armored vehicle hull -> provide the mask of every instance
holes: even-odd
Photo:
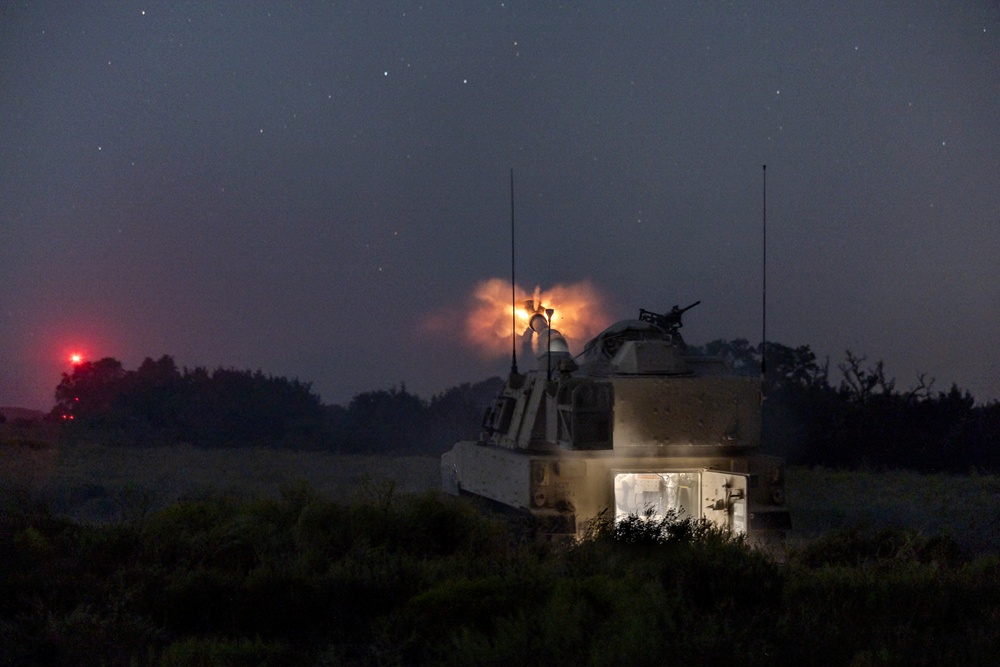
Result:
[[[588,343],[577,364],[558,332],[537,319],[524,337],[535,342],[537,369],[521,375],[515,369],[487,412],[479,440],[459,442],[442,457],[442,486],[450,494],[471,494],[537,517],[552,534],[576,534],[585,529],[587,522],[605,511],[619,517],[651,511],[656,518],[672,511],[683,517],[704,518],[758,542],[780,539],[791,523],[784,505],[784,460],[758,453],[761,432],[760,387],[758,380],[734,375],[722,360],[690,356],[679,334],[681,309],[664,316],[640,310],[640,320],[620,321]]]

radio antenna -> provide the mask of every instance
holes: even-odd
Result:
[[[514,191],[513,168],[510,168],[510,192],[511,232],[511,293],[512,315],[512,356],[511,375],[517,374],[516,341],[516,308],[515,285],[515,254],[514,225]]]
[[[766,344],[767,340],[766,329],[766,299],[767,273],[766,268],[767,252],[767,237],[766,216],[767,212],[766,191],[766,164],[762,166],[763,186],[762,232],[762,332],[761,355],[761,364],[760,368],[761,376],[761,384],[762,398],[766,393]]]

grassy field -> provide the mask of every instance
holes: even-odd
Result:
[[[82,443],[57,446],[54,432],[7,429],[0,437],[0,664],[195,666],[200,665],[563,665],[653,664],[665,656],[681,656],[691,664],[721,664],[738,655],[742,664],[994,664],[1000,648],[1000,550],[995,523],[1000,479],[986,476],[955,476],[789,469],[786,495],[796,528],[785,558],[776,559],[721,531],[681,520],[662,528],[641,522],[608,523],[579,543],[532,539],[501,518],[439,493],[436,458],[351,457],[266,450],[202,450],[190,447],[121,448]],[[963,555],[940,535],[967,547]]]
[[[993,475],[920,474],[908,471],[876,472],[793,468],[788,471],[787,482],[788,504],[796,530],[792,539],[810,538],[834,529],[854,527],[875,530],[887,528],[913,530],[927,537],[944,536],[952,538],[962,546],[976,553],[1000,553],[1000,477]]]
[[[183,498],[221,492],[243,497],[274,497],[285,484],[304,482],[325,498],[336,501],[357,500],[388,492],[410,494],[440,488],[439,459],[427,457],[346,456],[316,452],[298,452],[256,448],[236,450],[201,449],[185,445],[148,448],[126,448],[84,443],[58,446],[56,432],[45,426],[18,429],[0,425],[0,488],[22,488],[57,512],[87,522],[116,521],[124,512],[157,510]],[[789,536],[791,544],[800,543],[834,529],[854,527],[873,530],[890,528],[914,530],[925,536],[948,536],[974,553],[1000,552],[1000,477],[989,475],[923,475],[906,471],[878,472],[791,468],[787,475],[787,500],[795,529]]]
[[[40,428],[17,434],[9,432],[0,437],[0,487],[20,487],[59,513],[84,521],[115,521],[125,505],[138,503],[153,511],[183,498],[218,492],[243,497],[274,497],[284,485],[304,482],[323,497],[336,501],[363,499],[366,494],[386,493],[390,487],[394,493],[418,493],[440,485],[439,462],[433,457],[348,456],[258,448],[242,449],[202,449],[187,445],[140,448],[116,447],[90,443],[54,444],[57,439]]]

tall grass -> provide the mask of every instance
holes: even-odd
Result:
[[[367,492],[371,484],[392,483],[398,493],[416,493],[440,488],[439,459],[430,457],[349,456],[324,453],[257,448],[227,450],[203,449],[185,445],[142,448],[116,447],[86,442],[58,445],[58,434],[39,427],[15,430],[4,424],[0,429],[0,489],[20,488],[58,513],[87,522],[117,521],[124,511],[160,509],[182,498],[220,491],[238,497],[264,496],[275,497],[283,484],[302,480],[324,497],[345,502]],[[914,530],[926,536],[942,535],[977,553],[1000,552],[1000,496],[1000,477],[993,475],[920,474],[906,471],[885,472],[790,468],[786,477],[786,498],[794,523],[789,542],[807,541],[834,529],[856,526],[871,529]]]
[[[535,541],[498,518],[482,514],[465,501],[431,492],[408,496],[387,483],[374,483],[353,501],[334,502],[302,483],[285,485],[276,495],[251,499],[215,493],[191,498],[113,523],[85,524],[59,517],[37,504],[7,503],[0,524],[0,664],[109,665],[290,665],[527,664],[562,665],[657,664],[668,656],[683,656],[688,664],[805,664],[988,663],[1000,647],[995,627],[1000,617],[1000,560],[995,556],[972,558],[954,546],[903,531],[844,531],[792,550],[783,564],[719,529],[690,519],[631,517],[622,524],[600,519],[584,540],[572,544]]]
[[[619,523],[601,517],[580,543],[550,543],[481,512],[462,500],[439,496],[437,459],[338,456],[270,450],[126,449],[85,444],[55,449],[41,442],[0,444],[0,664],[111,665],[221,665],[590,664],[649,664],[680,656],[688,663],[803,664],[988,664],[1000,649],[1000,558],[994,517],[999,513],[996,478],[789,469],[787,501],[797,528],[780,563],[717,528],[694,521],[636,516]]]
[[[995,518],[1000,515],[1000,477],[993,475],[923,474],[907,471],[876,472],[867,470],[853,471],[824,469],[793,468],[788,471],[786,494],[795,529],[792,542],[812,539],[833,530],[856,527],[872,530],[911,530],[925,536],[945,536],[967,549],[977,553],[1000,553],[1000,523]]]
[[[220,492],[237,497],[276,496],[283,485],[296,481],[305,482],[325,497],[346,502],[373,483],[391,481],[401,493],[414,493],[439,487],[439,459],[428,457],[349,456],[325,453],[264,448],[228,449],[207,449],[184,445],[149,447],[118,447],[84,441],[59,444],[57,437],[32,440],[30,446],[9,436],[0,438],[0,489],[19,487],[48,504],[55,512],[87,522],[117,521],[123,511],[135,511],[134,501],[140,497],[149,508],[161,508],[183,498]]]

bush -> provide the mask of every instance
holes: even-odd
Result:
[[[103,526],[81,526],[27,505],[1,517],[0,663],[73,665],[330,664],[525,664],[566,665],[642,664],[666,656],[684,656],[690,663],[727,663],[736,654],[744,664],[787,664],[901,662],[987,664],[1000,648],[994,626],[1000,619],[1000,558],[969,559],[957,555],[950,541],[897,531],[845,531],[814,540],[779,564],[730,533],[697,520],[639,515],[615,522],[602,515],[580,542],[555,544],[516,538],[505,522],[479,513],[463,500],[431,494],[407,498],[384,484],[347,505],[329,502],[304,485],[291,485],[276,498],[249,500],[212,496],[183,501],[138,520]]]

